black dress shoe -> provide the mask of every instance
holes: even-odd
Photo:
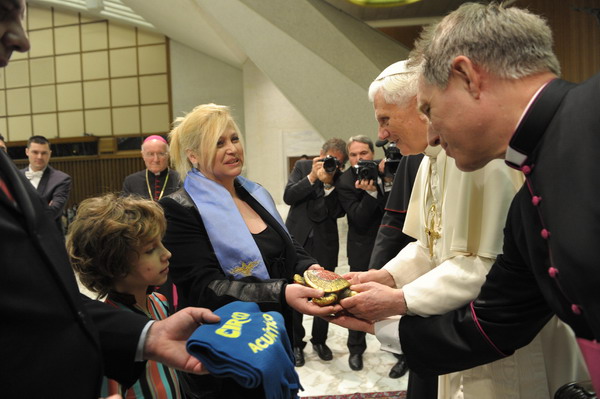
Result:
[[[363,363],[362,354],[350,354],[349,359],[349,365],[351,369],[356,371],[364,369],[363,368]]]
[[[401,377],[407,373],[408,369],[408,367],[403,356],[397,361],[397,362],[391,369],[389,373],[389,378],[396,379]]]
[[[317,353],[320,359],[327,361],[332,360],[333,356],[331,351],[329,347],[325,344],[313,344],[313,348]]]
[[[303,349],[299,347],[294,347],[293,350],[295,361],[295,366],[298,367],[302,367],[305,363]]]

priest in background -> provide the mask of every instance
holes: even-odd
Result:
[[[157,201],[161,198],[170,194],[180,188],[179,177],[176,171],[169,168],[169,150],[167,141],[161,136],[157,135],[151,135],[144,140],[141,148],[141,152],[146,168],[130,175],[125,178],[122,191],[123,195],[138,195],[144,198]]]

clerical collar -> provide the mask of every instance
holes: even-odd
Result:
[[[506,151],[505,160],[508,166],[517,169],[521,169],[540,141],[566,94],[575,84],[559,79],[553,79],[534,94],[519,123]]]

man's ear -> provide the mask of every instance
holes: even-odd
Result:
[[[465,56],[457,56],[452,60],[451,67],[451,77],[458,78],[464,87],[475,99],[479,99],[481,88],[481,82],[480,69],[473,64],[472,60]]]

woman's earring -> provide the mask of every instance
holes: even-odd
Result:
[[[193,168],[198,169],[198,163],[196,162],[192,162]]]

